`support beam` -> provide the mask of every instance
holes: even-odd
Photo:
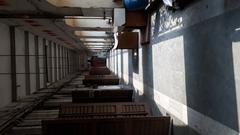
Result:
[[[54,76],[56,82],[58,80],[57,77],[57,46],[55,42],[53,45],[54,51],[53,49],[54,53],[53,59],[54,61],[54,66],[53,70],[54,68],[53,72],[54,70],[54,75],[55,77]]]
[[[59,43],[59,78],[61,81],[62,77],[62,50],[61,52],[62,48],[62,47]]]
[[[11,87],[12,91],[12,102],[16,102],[17,100],[17,84],[16,69],[16,52],[15,37],[15,26],[11,26],[9,27],[10,31],[10,40],[11,56],[11,79],[12,89]]]
[[[112,38],[105,39],[101,38],[103,39],[99,38],[81,38],[79,39],[83,42],[91,41],[104,42],[108,41],[109,42],[114,42],[114,39]]]
[[[67,54],[67,48],[64,47],[64,54],[65,60],[64,58],[65,62],[65,76],[66,78],[68,67]]]
[[[65,76],[65,47],[62,46],[62,65],[63,63],[62,68],[63,69],[62,72],[63,73],[62,76],[63,74],[62,78],[66,77]]]
[[[62,72],[62,76],[61,78],[62,80],[65,76],[65,63],[64,58],[65,60],[64,52],[64,48],[65,47],[61,46],[61,56],[62,64],[61,68]]]
[[[26,95],[30,95],[31,94],[31,90],[30,77],[30,70],[29,55],[29,32],[27,31],[26,30],[24,36],[25,34],[25,66],[26,80]]]
[[[80,38],[88,38],[101,39],[113,39],[113,37],[109,36],[77,36]]]
[[[50,3],[58,7],[73,7],[90,8],[104,8],[102,9],[107,8],[105,9],[114,8],[118,8],[123,7],[123,5],[121,1],[109,0],[95,0],[93,1],[89,0],[91,1],[83,0],[70,0],[72,1],[66,0],[62,1],[56,0],[46,0]]]
[[[115,42],[109,41],[84,41],[84,43],[85,43],[89,44],[87,43],[92,44],[98,43],[101,44],[105,44],[103,43],[107,44],[105,43],[109,44],[113,44]]]
[[[36,66],[35,65],[36,68],[36,90],[39,90],[40,88],[40,74],[39,59],[39,37],[37,36],[34,37],[35,47],[35,58],[36,62],[35,60]]]
[[[110,48],[114,46],[112,45],[85,45],[85,47],[90,47],[103,48]]]
[[[67,64],[67,74],[68,74],[72,71],[69,69],[71,69],[70,65],[71,67],[70,63],[71,65],[71,58],[70,60],[69,56],[70,58],[69,49],[66,49],[66,54],[67,60],[66,58],[67,62],[66,60]]]
[[[83,16],[82,9],[80,8],[61,8],[50,4],[45,0],[37,1],[39,0],[28,0],[29,4],[31,4],[32,7],[36,9],[34,10],[12,10],[14,11],[8,10],[1,10],[0,13],[0,18],[41,18],[58,19],[62,19],[66,17],[64,16]],[[18,5],[13,5],[16,6]]]
[[[46,45],[46,40],[44,37],[42,40],[42,56],[43,54],[42,61],[42,67],[43,81],[43,88],[46,88],[47,86],[47,60]]]
[[[72,53],[68,48],[68,53],[69,67],[69,73],[72,73],[72,64],[73,60],[72,57]]]
[[[43,39],[43,61],[44,75],[44,88],[48,87],[47,86],[48,79],[48,75],[47,60],[47,52],[46,39]]]
[[[60,80],[60,53],[59,48],[60,48],[59,44],[56,45],[57,57],[56,56],[57,64],[57,80]]]
[[[113,46],[113,44],[86,44],[88,43],[84,44],[86,46]]]
[[[48,64],[48,68],[49,70],[48,75],[49,79],[49,83],[52,83],[53,80],[52,71],[53,66],[52,61],[52,43],[53,42],[49,41],[48,48],[48,53],[49,51],[48,56],[49,61]]]
[[[69,26],[69,29],[72,31],[112,31],[113,28],[103,27],[84,27],[80,26],[76,27],[72,26],[72,27]],[[67,26],[68,26],[68,25],[64,24]]]

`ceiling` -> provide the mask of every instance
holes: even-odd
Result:
[[[91,0],[46,0],[50,3],[58,7],[74,7],[91,8],[112,8],[123,7],[122,2],[119,0],[93,0],[95,1]]]
[[[113,47],[114,43],[113,28],[114,30],[113,21],[113,8],[123,8],[121,0],[0,0],[0,13],[1,21],[4,21],[13,25],[17,25],[22,27],[22,29],[30,30],[30,32],[41,35],[58,43],[60,43],[70,48],[80,50],[88,50],[93,52],[106,51],[110,50]]]

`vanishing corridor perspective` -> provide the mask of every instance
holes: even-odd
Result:
[[[0,135],[240,135],[240,2],[236,0],[105,0],[0,0]]]

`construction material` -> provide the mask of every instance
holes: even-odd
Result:
[[[133,90],[131,89],[120,89],[116,90],[86,90],[76,91],[72,91],[72,102],[75,103],[88,103],[105,102],[132,102],[133,100]]]
[[[119,83],[119,78],[117,76],[113,75],[86,75],[84,81],[83,79],[83,84],[86,85],[118,85]]]
[[[64,104],[60,106],[59,114],[59,118],[84,118],[82,119],[91,118],[104,118],[125,117],[144,117],[150,115],[148,107],[143,103],[93,103],[89,104]]]
[[[138,118],[110,118],[88,119],[68,119],[46,120],[42,121],[42,127],[43,135],[168,135],[169,131],[170,123],[170,118],[168,117],[140,117]]]
[[[91,64],[92,67],[105,67],[106,65],[106,59],[95,57],[97,56],[94,56],[90,59],[92,60],[89,60]]]
[[[91,68],[89,74],[92,75],[110,75],[111,73],[111,71],[106,67],[94,67],[96,68]]]
[[[139,33],[137,32],[122,32],[118,37],[118,45],[117,49],[138,49],[139,41]]]

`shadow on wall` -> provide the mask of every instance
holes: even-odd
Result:
[[[151,110],[151,113],[156,116],[161,116],[162,114],[159,109],[157,104],[156,103],[154,99],[154,90],[153,73],[153,66],[152,49],[152,45],[146,45],[142,46],[142,63],[143,77],[143,93],[142,98],[147,101],[150,106]]]
[[[240,68],[235,66],[234,65],[234,59],[240,61],[239,57],[233,57],[233,49],[232,42],[240,42],[240,33],[235,31],[240,25],[240,19],[237,19],[240,13],[240,9],[238,9],[228,13],[215,17],[202,23],[196,25],[189,28],[184,36],[184,39],[187,40],[184,47],[185,51],[186,84],[187,104],[189,107],[203,114],[236,131],[239,131],[239,125],[237,101],[236,87],[240,82],[235,83],[235,78],[239,78],[239,76],[235,76],[234,68]],[[239,49],[239,47],[235,49]]]

